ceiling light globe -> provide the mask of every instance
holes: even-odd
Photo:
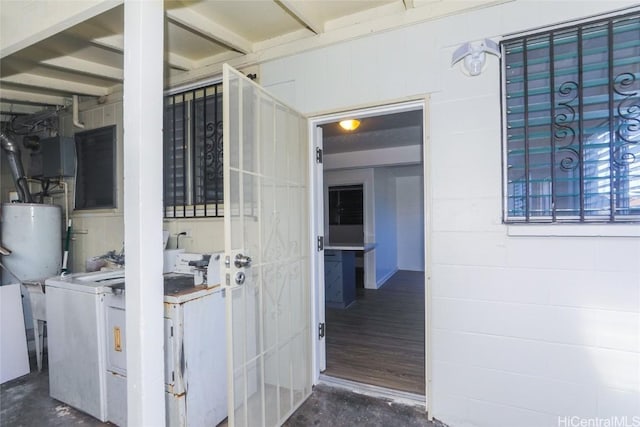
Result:
[[[350,131],[352,131],[358,128],[360,124],[360,121],[356,119],[349,119],[347,120],[343,120],[339,122],[340,127],[345,130]]]

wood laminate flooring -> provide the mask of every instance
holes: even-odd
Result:
[[[326,344],[327,364],[326,375],[398,390],[424,395],[425,391],[424,324],[425,313],[424,290],[424,272],[399,271],[378,290],[358,289],[356,300],[351,306],[345,309],[326,309]]]

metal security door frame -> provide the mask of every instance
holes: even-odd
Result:
[[[311,259],[310,224],[307,211],[311,206],[308,155],[308,118],[277,99],[241,73],[226,64],[223,68],[223,91],[225,232],[224,287],[226,301],[228,380],[228,417],[230,425],[250,427],[281,425],[311,393],[312,379],[312,339],[315,329],[311,323]]]

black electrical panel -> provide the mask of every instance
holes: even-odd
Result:
[[[39,144],[39,149],[31,154],[29,170],[29,176],[36,178],[48,178],[75,177],[75,146],[73,138],[57,136],[53,137],[40,139]]]

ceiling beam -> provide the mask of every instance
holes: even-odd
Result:
[[[124,54],[124,35],[119,34],[96,38],[89,41],[90,43],[96,46]],[[172,53],[166,54],[166,59],[170,67],[184,71],[189,71],[195,68],[192,61],[182,56]]]
[[[324,32],[324,22],[321,21],[301,11],[295,1],[289,0],[277,0],[275,1],[298,20],[315,33],[319,34]]]
[[[41,41],[122,4],[124,0],[89,0],[84,2],[72,1],[40,2],[2,2],[3,12],[4,17],[1,21],[0,40],[0,58],[4,58]]]
[[[8,89],[4,88],[0,88],[0,99],[4,102],[8,102],[41,105],[56,105],[63,106],[69,104],[69,99],[61,96],[34,93],[30,92]]]
[[[402,0],[405,8],[407,10],[415,8],[415,5],[414,0]]]
[[[71,56],[61,56],[40,61],[39,63],[46,66],[60,69],[66,71],[104,78],[120,82],[123,82],[123,71],[122,69],[86,60]]]
[[[195,69],[194,62],[180,55],[170,52],[169,53],[165,52],[165,60],[171,68],[172,68],[184,71],[189,71]]]
[[[109,94],[110,90],[104,87],[74,82],[68,80],[64,80],[33,74],[23,73],[5,77],[0,80],[0,84],[11,84],[32,87],[38,89],[57,91],[72,94],[94,96],[104,96]]]
[[[201,59],[194,63],[196,69],[208,66],[212,64],[221,63],[227,62],[233,59],[235,59],[242,55],[241,53],[234,51],[227,51],[205,58]]]
[[[13,66],[8,70],[2,69],[0,76],[22,72],[27,72],[37,66],[52,68],[66,72],[122,82],[123,78],[122,64],[117,54],[111,54],[111,60],[116,66],[106,65],[110,62],[103,63],[85,59],[70,53],[82,50],[86,45],[86,41],[82,41],[77,38],[60,34],[55,39],[51,47],[32,46],[28,51],[16,53],[8,62]]]
[[[27,115],[42,111],[42,105],[21,104],[8,102],[0,102],[0,114],[7,115]]]
[[[122,53],[124,52],[124,34],[115,34],[113,35],[105,36],[96,38],[89,41],[90,43],[99,47],[110,49],[117,52]]]
[[[230,30],[226,27],[188,8],[182,8],[178,9],[166,10],[167,19],[193,32],[222,44],[244,54],[249,53],[253,51],[253,43],[240,35]]]

